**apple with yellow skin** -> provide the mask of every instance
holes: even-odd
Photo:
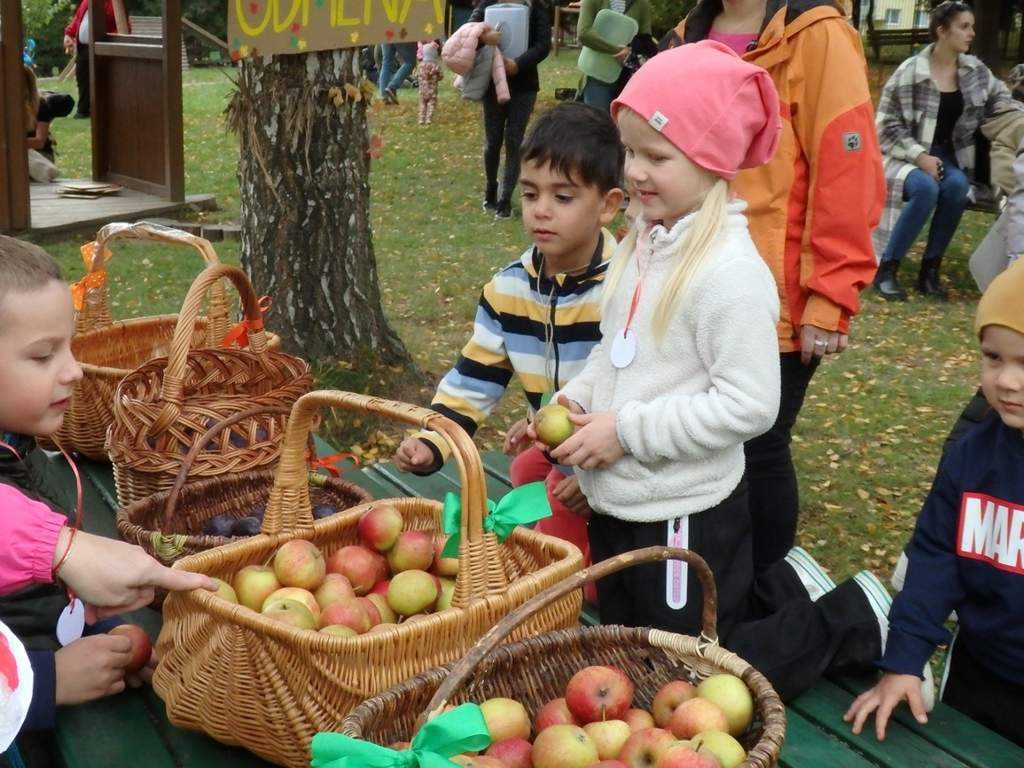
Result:
[[[458,755],[449,759],[454,763],[465,768],[506,768],[505,764],[501,761],[495,758],[482,755]]]
[[[727,730],[728,724],[727,718],[720,708],[712,702],[702,698],[696,697],[681,703],[673,713],[669,723],[669,728],[678,739],[689,739],[702,731],[721,730]]]
[[[317,622],[307,607],[299,601],[287,598],[281,598],[269,601],[262,612],[265,617],[290,625],[298,629],[313,630],[317,629]]]
[[[440,587],[439,592],[439,596],[435,608],[436,613],[451,607],[455,588],[455,580],[450,578],[440,578],[439,583]]]
[[[433,536],[425,531],[415,530],[410,530],[402,532],[386,555],[388,564],[393,574],[406,571],[415,570],[428,571],[434,562],[434,549]]]
[[[271,567],[259,565],[249,565],[242,568],[234,577],[233,586],[239,603],[256,612],[260,612],[264,603],[269,595],[282,587]]]
[[[531,728],[528,714],[524,706],[519,702],[509,698],[497,697],[486,700],[479,705],[493,742],[514,738],[529,739]]]
[[[387,596],[387,601],[396,614],[403,616],[411,616],[427,610],[436,603],[438,596],[438,589],[433,576],[423,570],[407,570],[396,574],[391,580]]]
[[[349,580],[344,575],[337,573],[327,573],[323,581],[313,594],[321,609],[325,608],[332,603],[357,597]]]
[[[439,534],[434,537],[434,549],[435,555],[432,570],[436,575],[444,577],[456,577],[459,571],[459,562],[458,557],[442,557],[442,552],[449,538],[447,534]]]
[[[398,617],[387,602],[386,596],[378,593],[371,593],[364,598],[374,605],[380,617],[378,624],[394,624],[398,622]]]
[[[564,724],[558,724],[549,727],[539,733],[534,741],[532,754],[533,768],[589,768],[599,760],[596,746],[584,730],[579,726]]]
[[[656,722],[651,713],[645,710],[636,708],[631,708],[623,714],[622,719],[629,725],[632,732],[656,727]]]
[[[746,752],[737,740],[729,734],[723,731],[706,731],[695,736],[691,741],[691,746],[700,752],[706,750],[712,753],[723,768],[736,768],[746,759]]]
[[[556,448],[573,434],[575,428],[570,419],[570,410],[561,404],[549,404],[539,409],[534,418],[534,426],[538,439],[550,448]]]
[[[318,630],[320,633],[343,637],[353,637],[358,636],[357,632],[349,626],[337,624],[334,624],[322,627]]]
[[[239,602],[235,591],[231,585],[220,579],[214,578],[212,579],[217,585],[217,589],[214,593],[217,597],[228,602],[236,604]]]
[[[678,741],[667,748],[658,761],[655,768],[721,768],[718,760],[711,754],[706,752],[702,753],[693,749],[689,741]]]
[[[717,674],[709,677],[698,685],[696,691],[697,696],[716,704],[725,715],[728,722],[727,732],[734,737],[740,736],[749,726],[753,719],[754,703],[749,688],[740,678],[730,674]]]
[[[278,550],[273,559],[273,568],[279,582],[286,587],[296,587],[312,591],[319,587],[326,575],[326,562],[320,549],[310,541],[302,539],[294,539],[283,544]]]
[[[281,599],[290,599],[295,600],[303,604],[310,612],[314,619],[318,621],[321,613],[320,607],[313,594],[307,590],[295,587],[284,587],[277,590],[268,596],[261,607],[261,612],[264,612],[266,607],[270,602]]]
[[[608,720],[589,723],[583,726],[584,731],[588,734],[595,745],[600,759],[613,759],[617,757],[622,747],[631,735],[631,731],[628,724],[622,720]]]

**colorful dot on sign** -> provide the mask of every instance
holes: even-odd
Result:
[[[431,23],[427,23],[424,27],[424,33],[429,35],[433,34],[433,26]]]
[[[350,36],[350,39],[353,44],[357,43],[360,37],[359,32],[352,32]]]
[[[291,29],[293,33],[297,33],[299,32],[301,28],[301,23],[300,25],[297,21],[291,25]]]
[[[236,49],[240,48],[241,46],[241,40],[237,37],[232,40],[232,47]]]
[[[389,29],[385,31],[385,36],[388,41],[392,40],[394,38],[395,34],[393,30]]]
[[[257,14],[260,8],[259,4],[255,2],[251,2],[249,5],[249,9],[252,14]]]
[[[400,31],[399,34],[400,39],[405,39],[408,35],[407,29],[403,27]]]
[[[321,8],[323,7],[324,3],[325,0],[315,0],[315,3],[316,7]]]
[[[300,51],[304,51],[305,50],[307,46],[307,42],[303,39],[299,39],[298,43],[298,47]]]
[[[246,45],[242,45],[239,50],[240,56],[244,57],[248,56],[250,52],[250,48]]]

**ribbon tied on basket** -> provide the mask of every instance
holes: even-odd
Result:
[[[70,284],[70,290],[72,295],[74,308],[75,312],[81,312],[84,306],[86,294],[89,291],[97,289],[104,285],[106,277],[106,270],[99,270],[97,271],[88,273],[79,280]]]
[[[257,304],[260,311],[260,316],[252,321],[245,317],[228,330],[221,342],[221,348],[227,348],[237,343],[239,347],[244,348],[249,345],[249,331],[263,330],[263,317],[270,309],[272,305],[272,299],[265,295],[260,297]]]
[[[325,470],[328,474],[335,478],[339,478],[341,474],[336,464],[344,460],[349,459],[358,466],[361,462],[359,456],[351,452],[338,452],[322,456],[315,456],[311,450],[307,449],[306,454],[306,460],[311,472],[316,472],[321,469]]]
[[[465,752],[485,750],[492,741],[480,708],[475,704],[463,704],[436,717],[425,724],[414,737],[409,748],[405,750],[396,750],[336,733],[324,732],[315,735],[311,745],[311,768],[451,768],[457,765],[448,758]]]
[[[488,499],[488,514],[483,521],[484,530],[495,534],[499,541],[504,542],[511,534],[515,527],[532,523],[548,517],[552,514],[545,483],[538,481],[519,486],[510,491],[497,503]],[[460,539],[460,524],[462,513],[461,500],[458,494],[449,491],[445,497],[442,513],[443,532],[450,535],[440,556],[447,558],[458,558]]]

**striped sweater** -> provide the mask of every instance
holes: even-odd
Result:
[[[460,424],[471,437],[498,403],[515,374],[521,382],[531,414],[540,407],[543,394],[555,392],[581,371],[591,350],[600,340],[600,304],[604,278],[616,243],[609,231],[604,229],[588,270],[578,275],[558,274],[550,278],[541,273],[541,256],[536,248],[529,249],[516,261],[499,270],[483,290],[475,316],[473,334],[452,369],[442,378],[430,407]],[[450,452],[440,435],[424,430],[416,435],[433,449],[438,468]]]

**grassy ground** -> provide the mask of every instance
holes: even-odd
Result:
[[[825,363],[815,377],[798,427],[794,447],[802,491],[801,541],[840,577],[864,566],[886,575],[907,537],[929,484],[944,436],[976,385],[977,357],[970,327],[977,296],[966,269],[966,260],[992,220],[969,213],[950,248],[948,278],[955,290],[947,305],[917,299],[891,306],[866,293],[848,352]],[[497,222],[479,212],[481,131],[477,105],[460,101],[448,86],[444,86],[434,126],[415,125],[415,90],[400,90],[400,106],[378,110],[373,123],[383,131],[386,147],[372,174],[372,219],[386,311],[422,369],[436,377],[444,372],[468,334],[480,288],[494,270],[518,255],[527,243],[517,221]],[[224,130],[221,115],[231,88],[230,75],[218,70],[192,70],[184,79],[187,192],[214,192],[222,209],[209,217],[226,221],[237,220],[236,140]],[[125,316],[175,311],[197,267],[197,257],[157,246],[119,247],[111,270],[114,313]],[[89,166],[87,121],[61,120],[53,127],[60,143],[58,163],[66,176],[86,177]],[[539,110],[553,104],[553,88],[575,85],[574,51],[544,62]],[[521,396],[512,392],[480,437],[481,448],[499,447],[502,427],[525,411]],[[72,278],[81,273],[78,249],[83,237],[43,241]],[[222,260],[237,263],[237,244],[217,244]],[[875,91],[884,83],[884,72],[872,77]]]

